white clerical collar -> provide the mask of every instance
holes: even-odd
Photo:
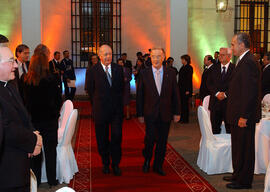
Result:
[[[266,65],[263,69],[264,71],[269,65],[270,67],[270,63]]]
[[[239,61],[243,58],[246,53],[250,51],[249,49],[243,53],[239,56]]]
[[[4,83],[4,86],[5,88],[8,82],[3,80],[0,80],[0,81]]]
[[[212,64],[206,67],[208,70],[213,64],[212,62]]]

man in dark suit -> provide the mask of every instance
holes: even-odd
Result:
[[[18,67],[15,71],[15,80],[11,83],[14,83],[19,91],[19,92],[22,97],[22,79],[21,81],[22,76],[28,72],[29,62],[29,60],[30,50],[28,46],[24,44],[21,44],[17,46],[15,52],[16,59],[15,62],[17,63]]]
[[[60,53],[59,51],[55,51],[54,54],[54,59],[52,59],[49,63],[49,69],[52,74],[56,77],[60,93],[62,94],[62,76],[64,72],[64,68],[63,67],[60,63]]]
[[[122,67],[116,64],[112,63],[112,49],[107,45],[102,45],[99,50],[100,63],[96,64],[90,69],[89,74],[88,90],[90,101],[92,105],[92,109],[95,125],[96,137],[98,148],[99,153],[102,159],[103,167],[103,173],[106,174],[110,173],[109,164],[110,166],[110,160],[112,160],[112,167],[114,175],[119,176],[121,175],[121,171],[119,165],[121,158],[122,127],[123,115],[123,94],[124,82],[123,71]],[[111,140],[109,140],[109,125],[111,128]]]
[[[270,94],[270,52],[268,52],[268,53],[264,55],[263,59],[263,63],[262,80],[262,99],[266,94]]]
[[[73,101],[75,95],[76,89],[75,85],[70,85],[68,84],[72,82],[70,81],[75,81],[76,79],[75,71],[74,69],[73,62],[69,57],[69,51],[65,50],[63,53],[63,57],[64,57],[62,61],[61,60],[60,68],[63,69],[64,69],[63,78],[64,85],[65,89],[65,99]]]
[[[167,142],[170,125],[172,118],[177,123],[180,119],[180,111],[179,107],[180,105],[180,101],[179,92],[176,79],[176,75],[173,69],[162,66],[163,61],[165,56],[164,50],[159,48],[154,48],[151,52],[152,67],[146,68],[141,71],[139,76],[139,80],[137,92],[137,97],[136,101],[137,105],[137,114],[139,122],[143,123],[145,120],[146,127],[145,140],[145,148],[143,149],[143,153],[145,160],[143,167],[143,172],[149,172],[151,159],[152,158],[153,148],[156,140],[155,158],[154,163],[153,170],[160,175],[166,175],[162,168],[166,151]]]
[[[30,157],[37,155],[40,153],[42,145],[42,139],[38,132],[34,130],[29,116],[23,104],[15,85],[9,82],[15,78],[15,74],[14,72],[18,66],[13,57],[11,50],[7,47],[0,47],[0,107],[1,111],[0,122],[0,127],[2,130],[2,138],[3,140],[0,152],[0,192],[30,192]]]
[[[127,53],[123,53],[121,56],[122,59],[124,64],[124,67],[126,67],[130,69],[132,72],[132,62],[129,60],[127,60]]]
[[[214,60],[213,64],[220,64],[219,56],[220,52],[216,51],[214,54]]]
[[[212,126],[212,130],[213,134],[220,134],[222,121],[226,122],[225,123],[226,133],[231,133],[230,128],[225,117],[226,116],[227,98],[227,94],[229,83],[231,79],[232,73],[234,69],[234,65],[230,62],[232,54],[232,53],[231,49],[227,48],[220,48],[219,56],[220,64],[215,64],[212,68],[212,70],[207,79],[207,86],[209,89],[210,93],[209,110],[211,111],[210,116]]]
[[[227,181],[232,181],[225,187],[235,189],[247,189],[251,188],[252,180],[253,180],[255,156],[255,124],[261,119],[260,78],[260,68],[255,58],[249,49],[250,47],[250,38],[248,34],[244,33],[237,33],[232,39],[231,45],[234,55],[238,57],[234,71],[229,86],[228,92],[227,111],[226,116],[231,128],[232,161],[233,167],[233,172],[232,176],[222,178]]]
[[[199,93],[199,95],[202,102],[204,98],[205,97],[207,96],[210,95],[210,92],[207,86],[207,81],[208,75],[211,71],[212,70],[213,62],[214,62],[212,56],[210,55],[206,55],[204,58],[204,64],[205,66],[204,71],[201,78],[201,83]]]

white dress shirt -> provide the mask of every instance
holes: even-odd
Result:
[[[110,63],[108,66],[108,72],[111,78],[112,78],[111,65]],[[105,65],[101,63],[101,64],[103,68],[105,73],[106,73],[106,65]]]

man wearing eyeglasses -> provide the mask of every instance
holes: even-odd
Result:
[[[37,131],[34,130],[27,112],[23,104],[19,94],[13,83],[9,82],[15,78],[15,71],[18,66],[16,62],[14,62],[13,54],[9,48],[5,46],[0,46],[0,109],[1,113],[0,120],[0,132],[2,132],[2,141],[0,145],[0,192],[30,192],[30,157],[37,155],[40,153],[42,145],[42,138]]]

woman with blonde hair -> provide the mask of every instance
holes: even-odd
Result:
[[[31,167],[35,174],[36,175],[38,184],[40,184],[41,180],[41,171],[42,155],[45,155],[46,171],[47,175],[48,183],[51,186],[57,185],[56,174],[56,154],[57,138],[58,120],[60,108],[62,104],[62,100],[58,85],[57,80],[54,75],[50,73],[49,68],[49,60],[50,52],[47,46],[40,44],[35,48],[33,56],[31,58],[29,68],[27,74],[23,76],[23,97],[27,109],[32,118],[32,122],[35,128],[35,129],[39,131],[43,138],[44,153],[32,158],[31,163]]]

